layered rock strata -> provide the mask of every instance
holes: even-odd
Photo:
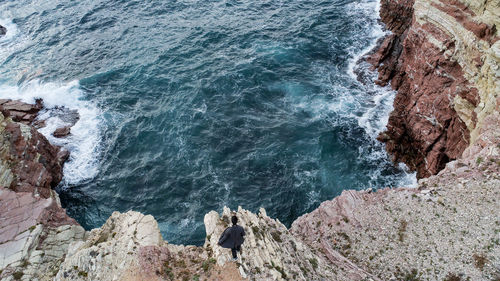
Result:
[[[393,111],[390,116],[386,131],[378,139],[385,142],[388,152],[394,156],[394,160],[406,163],[410,169],[417,171],[417,177],[422,178],[435,174],[445,167],[446,163],[459,157],[466,147],[476,141],[483,119],[495,110],[495,105],[500,93],[500,43],[497,29],[500,25],[500,4],[498,0],[480,2],[469,0],[452,1],[442,0],[382,0],[380,13],[382,20],[393,33],[384,39],[377,51],[367,59],[379,70],[379,84],[384,85],[390,82],[393,89],[397,90]]]
[[[368,191],[344,191],[342,195],[330,201],[323,202],[315,211],[298,218],[289,231],[314,249],[339,252],[358,266],[384,280],[498,280],[500,276],[500,130],[500,114],[497,112],[485,118],[479,137],[474,145],[465,150],[461,159],[449,163],[438,175],[420,180],[418,188],[383,189],[376,192]]]
[[[15,101],[1,101],[0,112],[0,276],[1,280],[21,279],[26,280],[49,280],[58,270],[59,265],[65,257],[67,247],[71,241],[83,239],[84,231],[75,220],[67,216],[61,206],[56,192],[52,190],[62,179],[62,165],[69,155],[66,150],[51,145],[44,136],[39,133],[31,126],[24,124],[32,122],[40,109],[40,103],[30,105]]]

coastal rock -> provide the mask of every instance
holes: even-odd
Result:
[[[222,267],[215,264],[214,259],[210,257],[210,250],[205,248],[193,246],[173,245],[166,242],[162,239],[156,220],[151,216],[132,211],[125,213],[114,212],[102,227],[90,231],[84,241],[77,241],[70,246],[66,259],[61,265],[58,273],[54,280],[109,280],[111,276],[116,280],[243,280],[234,264],[229,264]]]
[[[0,37],[4,36],[7,32],[7,30],[4,26],[0,25]]]
[[[322,252],[314,252],[289,232],[287,228],[277,220],[269,218],[263,208],[258,215],[240,208],[235,213],[225,207],[221,217],[215,210],[206,214],[204,219],[207,237],[204,247],[210,249],[218,265],[224,265],[231,262],[231,251],[217,245],[218,240],[223,231],[229,226],[230,219],[233,214],[237,216],[239,220],[238,224],[244,228],[246,233],[245,241],[242,247],[242,252],[239,256],[238,265],[241,276],[250,280],[359,280],[371,278],[377,280],[337,253],[334,253],[336,260],[330,264]]]
[[[337,251],[361,268],[383,280],[407,280],[408,276],[413,276],[414,280],[447,280],[451,276],[462,276],[462,280],[494,280],[500,276],[498,265],[500,261],[500,244],[496,243],[500,229],[498,211],[500,207],[499,195],[500,191],[500,128],[500,113],[496,112],[485,118],[483,128],[477,141],[463,152],[463,156],[458,160],[449,162],[439,174],[420,180],[417,188],[382,189],[375,192],[347,190],[333,200],[324,202],[311,213],[303,215],[293,222],[290,232],[316,251]],[[477,259],[484,261],[484,265],[477,266]]]
[[[67,216],[65,210],[61,207],[57,193],[51,189],[60,182],[62,175],[62,166],[68,155],[67,151],[51,145],[44,136],[37,132],[34,128],[22,123],[14,122],[11,117],[5,117],[0,112],[0,280],[13,280],[19,277],[23,280],[49,280],[57,271],[59,265],[64,258],[69,244],[76,240],[82,240],[85,232],[81,226],[73,219]],[[24,112],[28,114],[34,114],[38,110],[38,106],[27,105],[19,102],[3,101],[2,111],[9,115],[13,112]]]
[[[64,137],[70,134],[71,127],[69,126],[66,126],[58,128],[51,134],[55,137],[60,138]]]
[[[13,121],[22,123],[28,125],[32,123],[41,109],[43,108],[43,102],[40,98],[36,100],[35,104],[29,104],[18,100],[0,99],[0,111],[4,116],[11,117]]]
[[[414,0],[415,2],[403,0],[394,1],[384,0],[381,4],[380,16],[382,20],[393,33],[384,39],[376,52],[366,59],[379,69],[379,77],[378,84],[384,85],[390,82],[393,89],[397,90],[393,111],[389,118],[387,129],[378,139],[386,143],[387,151],[393,155],[394,161],[406,163],[410,169],[417,171],[417,177],[422,178],[438,173],[450,161],[458,158],[468,145],[474,142],[478,135],[477,130],[484,118],[493,111],[500,91],[498,65],[500,54],[497,49],[498,39],[496,28],[500,23],[498,7],[493,3],[486,3],[481,7],[467,1]]]

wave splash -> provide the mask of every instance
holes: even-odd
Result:
[[[42,99],[44,103],[44,107],[37,118],[40,121],[44,119],[46,126],[38,130],[53,144],[64,147],[70,151],[70,157],[64,166],[64,176],[61,186],[63,188],[93,179],[99,173],[99,163],[101,131],[102,122],[100,109],[92,103],[84,99],[84,92],[80,89],[78,80],[67,83],[43,82],[39,80],[31,80],[33,81],[23,83],[19,86],[7,85],[0,85],[0,98],[9,99],[17,99],[29,103],[34,103],[36,99]],[[71,134],[63,138],[56,138],[51,134],[58,128],[72,125],[73,122],[64,117],[66,115],[61,111],[76,111],[78,112],[79,118],[71,129]]]

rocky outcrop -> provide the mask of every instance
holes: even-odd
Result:
[[[74,242],[69,248],[66,259],[61,265],[55,280],[108,280],[111,275],[117,280],[327,280],[370,280],[370,275],[343,257],[338,256],[340,260],[332,264],[321,255],[313,251],[290,233],[279,221],[269,218],[263,209],[257,215],[241,208],[233,213],[225,207],[222,216],[212,211],[205,216],[205,223],[207,238],[204,247],[176,245],[169,244],[161,238],[157,223],[152,216],[146,216],[140,213],[131,211],[124,213],[114,212],[104,225],[100,228],[90,231],[85,240]],[[246,232],[246,239],[238,261],[233,263],[230,259],[230,250],[219,247],[217,242],[221,234],[228,225],[229,217],[233,214],[237,215]]]
[[[37,116],[39,112],[43,107],[43,103],[41,99],[36,100],[35,104],[30,104],[17,100],[4,99],[0,99],[0,111],[3,115],[7,117],[11,117],[13,121],[22,123],[26,125],[30,125],[34,120]]]
[[[420,180],[418,188],[407,188],[358,191],[344,191],[342,195],[330,201],[323,202],[316,210],[300,217],[293,223],[290,232],[301,239],[314,250],[337,251],[364,270],[384,280],[498,280],[500,276],[500,217],[498,213],[500,209],[500,127],[500,114],[497,112],[485,118],[479,137],[473,145],[465,150],[461,159],[449,163],[438,175]]]
[[[36,114],[40,109],[38,104],[34,105],[29,105],[18,102],[2,101],[0,117],[0,279],[5,280],[21,279],[26,280],[47,280],[58,271],[59,265],[65,257],[67,247],[72,241],[83,239],[84,231],[75,220],[67,216],[61,206],[56,192],[52,190],[62,178],[62,165],[68,156],[68,152],[58,147],[52,146],[43,135],[37,132],[34,128],[23,123],[32,122]],[[4,113],[12,117],[4,117]],[[16,118],[19,122],[15,122],[12,118]]]
[[[57,128],[53,133],[52,135],[55,137],[60,138],[65,137],[69,135],[71,131],[71,127],[69,126],[65,126],[63,127]]]
[[[497,28],[500,24],[499,1],[476,2],[471,0],[452,1],[442,0],[401,0],[395,1],[381,0],[381,19],[393,33],[384,39],[376,53],[367,58],[379,71],[379,84],[384,85],[390,82],[393,89],[397,90],[393,111],[390,116],[386,131],[379,136],[379,140],[385,142],[388,152],[393,155],[394,160],[406,163],[410,169],[416,170],[418,178],[426,177],[437,173],[444,168],[446,163],[459,157],[464,150],[477,139],[482,120],[495,110],[500,88],[498,65],[500,61],[500,43]]]
[[[228,227],[231,216],[236,215],[239,219],[239,224],[244,227],[246,233],[244,245],[238,263],[239,271],[242,277],[251,280],[361,280],[373,277],[342,256],[333,252],[334,258],[331,263],[326,257],[331,253],[324,253],[320,251],[314,251],[295,236],[291,234],[285,226],[278,221],[268,217],[264,209],[260,210],[259,215],[240,208],[235,212],[231,212],[228,208],[224,208],[222,216],[213,211],[205,215],[204,221],[207,234],[207,239],[204,247],[210,251],[220,266],[229,262],[231,258],[230,250],[219,247],[217,243],[222,232]]]

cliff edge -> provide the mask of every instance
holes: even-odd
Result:
[[[387,150],[393,156],[395,161],[406,163],[410,169],[417,171],[417,178],[423,178],[435,174],[444,168],[446,163],[459,158],[465,149],[476,142],[485,118],[498,109],[498,101],[500,93],[500,44],[498,30],[500,26],[500,4],[499,0],[485,1],[461,0],[457,1],[439,0],[382,0],[380,14],[383,21],[392,34],[385,38],[376,52],[367,59],[379,70],[379,79],[377,83],[383,85],[389,83],[397,92],[394,102],[394,110],[390,116],[386,131],[379,136],[379,140],[385,142]]]
[[[418,187],[359,191],[346,190],[338,197],[323,203],[315,210],[298,218],[289,230],[278,221],[269,217],[262,208],[257,215],[241,208],[232,211],[224,207],[222,214],[212,211],[205,216],[206,240],[203,246],[174,245],[163,240],[154,217],[136,212],[114,213],[102,227],[87,232],[61,208],[57,193],[52,190],[62,178],[62,166],[69,153],[52,145],[34,129],[36,113],[42,108],[40,104],[28,105],[14,101],[0,100],[0,251],[0,280],[449,280],[500,280],[500,43],[498,32],[500,25],[500,0],[381,0],[381,19],[392,32],[367,59],[379,70],[378,85],[390,84],[397,92],[387,128],[379,137],[395,160],[404,162],[419,175]],[[230,261],[230,250],[218,247],[217,240],[235,213],[248,234],[238,262]]]

